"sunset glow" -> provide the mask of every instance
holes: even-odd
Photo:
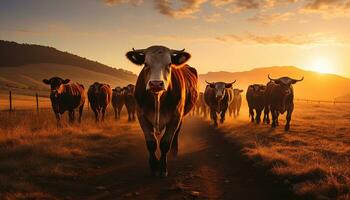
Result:
[[[334,69],[332,68],[332,64],[334,67],[334,64],[330,62],[331,61],[326,58],[316,58],[311,64],[311,70],[314,71],[321,73],[335,73]]]

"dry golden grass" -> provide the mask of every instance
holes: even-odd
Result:
[[[280,116],[280,126],[273,131],[268,125],[262,125],[248,124],[247,110],[243,110],[243,115],[236,121],[230,121],[223,126],[229,139],[242,145],[244,154],[249,158],[271,170],[271,172],[279,177],[282,183],[290,185],[291,189],[296,193],[300,195],[318,199],[350,199],[350,105],[346,104],[342,105],[324,104],[309,104],[297,102],[295,107],[295,111],[292,118],[291,132],[284,132],[285,115]]]
[[[107,168],[114,162],[121,160],[128,160],[127,156],[133,152],[129,151],[137,146],[144,143],[138,133],[138,127],[136,123],[128,123],[125,115],[122,120],[115,122],[113,113],[110,109],[105,123],[98,125],[95,124],[91,111],[85,111],[82,124],[75,124],[71,126],[67,124],[67,115],[63,119],[63,128],[57,128],[55,119],[51,110],[45,109],[38,112],[29,110],[10,112],[4,111],[0,111],[0,199],[53,199],[64,196],[69,200],[73,196],[87,197],[95,193],[101,178],[98,178],[100,168]],[[59,191],[65,191],[64,194],[59,194]],[[113,177],[105,179],[110,181]],[[127,135],[124,130],[128,130]],[[140,142],[135,144],[135,140]]]

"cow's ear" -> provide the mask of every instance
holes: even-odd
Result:
[[[239,90],[240,94],[241,93],[245,90]]]
[[[172,53],[171,58],[172,64],[177,65],[175,66],[181,65],[187,62],[191,57],[191,55],[189,53],[185,52],[177,52],[173,54]]]
[[[295,84],[299,81],[297,80],[293,80],[292,79],[291,84]]]
[[[48,79],[47,79],[43,79],[43,83],[48,84],[49,86],[50,82]]]
[[[126,57],[133,63],[137,65],[143,65],[145,61],[145,54],[141,52],[134,51],[130,51],[126,53]]]
[[[273,81],[277,84],[280,84],[282,82],[279,80],[275,80]]]
[[[66,79],[61,83],[66,84],[68,84],[70,81],[70,79]]]
[[[215,84],[214,83],[210,83],[209,86],[211,88],[215,88]]]

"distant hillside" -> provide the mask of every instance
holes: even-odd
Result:
[[[55,48],[37,45],[27,44],[19,44],[14,42],[2,41],[0,39],[0,90],[17,90],[23,93],[32,92],[26,90],[32,90],[39,91],[48,89],[41,81],[44,78],[48,78],[54,76],[60,76],[63,78],[69,78],[75,81],[79,81],[87,86],[96,81],[109,83],[113,86],[118,85],[123,85],[135,82],[136,78],[136,75],[126,70],[113,68],[103,64],[83,58],[79,56],[57,50]]]
[[[260,83],[265,84],[269,81],[267,77],[268,74],[275,78],[287,76],[298,79],[304,76],[305,80],[302,82],[294,85],[295,93],[296,98],[301,98],[323,100],[333,100],[337,97],[342,96],[349,93],[350,79],[345,78],[337,75],[329,74],[320,74],[315,72],[302,70],[296,67],[289,66],[285,67],[274,67],[260,68],[254,69],[250,71],[238,72],[209,72],[209,73],[200,75],[200,86],[201,90],[204,90],[205,84],[205,80],[212,81],[224,81],[228,82],[237,79],[235,86],[246,90],[249,84],[256,83]]]
[[[337,99],[334,100],[339,101],[350,101],[350,93],[345,95],[335,98]]]

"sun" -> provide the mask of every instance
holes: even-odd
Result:
[[[332,64],[329,59],[323,58],[317,58],[319,59],[314,59],[311,64],[311,70],[321,73],[333,73]]]

